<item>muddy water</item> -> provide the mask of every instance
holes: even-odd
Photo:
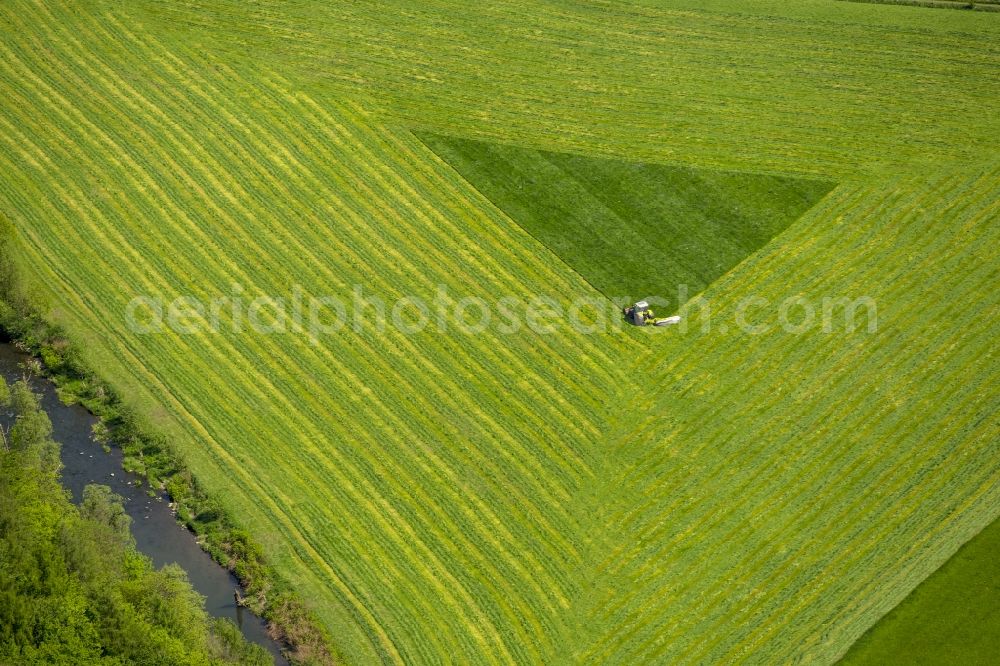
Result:
[[[97,419],[79,405],[66,406],[59,401],[52,384],[44,379],[33,379],[32,388],[42,395],[42,405],[52,421],[54,439],[61,444],[63,486],[71,492],[74,502],[80,503],[84,486],[92,482],[110,486],[113,491],[124,498],[125,509],[132,518],[132,531],[138,550],[150,557],[157,567],[174,562],[186,571],[194,589],[206,598],[206,609],[213,616],[230,618],[238,625],[248,640],[263,646],[273,655],[277,664],[289,663],[280,655],[279,646],[267,636],[264,620],[234,603],[234,592],[240,586],[232,574],[212,560],[198,545],[193,534],[178,524],[169,508],[169,498],[164,494],[149,498],[145,484],[135,485],[141,477],[125,473],[122,468],[122,452],[115,447],[107,454],[92,438],[92,427]],[[11,383],[22,375],[19,365],[26,357],[9,344],[0,343],[0,373]],[[0,407],[0,420],[7,428],[13,420],[13,413]]]

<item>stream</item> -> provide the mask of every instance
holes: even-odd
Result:
[[[205,598],[206,611],[212,616],[229,618],[237,624],[248,641],[264,646],[274,658],[276,664],[283,666],[289,663],[281,656],[279,645],[268,636],[265,622],[247,609],[235,605],[234,590],[243,591],[234,575],[217,563],[199,547],[193,534],[178,523],[169,507],[169,498],[163,491],[153,498],[147,494],[148,487],[140,477],[125,472],[122,467],[122,450],[113,446],[109,454],[93,439],[92,428],[97,419],[80,405],[65,405],[59,401],[52,383],[42,378],[34,378],[31,382],[32,389],[41,395],[41,405],[50,417],[53,427],[53,439],[61,445],[62,485],[72,493],[72,500],[78,504],[82,501],[83,488],[91,482],[110,486],[113,491],[124,498],[124,507],[132,519],[131,529],[138,550],[151,558],[157,568],[169,563],[176,563],[185,570],[194,589]],[[18,351],[10,343],[0,343],[0,372],[10,384],[23,376],[19,364],[29,357]],[[9,410],[0,410],[0,421],[8,428],[14,416]]]

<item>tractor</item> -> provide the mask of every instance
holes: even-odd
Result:
[[[643,300],[638,302],[631,306],[627,306],[623,308],[623,315],[629,322],[636,326],[666,326],[679,323],[681,319],[680,315],[663,318],[656,318],[654,312],[651,310],[648,302]]]

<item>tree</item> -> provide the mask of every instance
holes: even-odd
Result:
[[[23,413],[18,416],[10,431],[12,447],[19,450],[26,450],[43,445],[50,439],[52,432],[52,424],[46,413],[41,411],[34,411],[27,413]]]
[[[19,416],[35,412],[40,410],[39,396],[32,391],[26,380],[22,379],[16,382],[10,389],[10,400],[15,412]]]
[[[111,528],[114,534],[120,538],[123,544],[130,544],[132,541],[130,532],[131,518],[126,512],[123,505],[123,498],[115,493],[107,485],[87,484],[83,492],[83,499],[80,509],[81,517]]]

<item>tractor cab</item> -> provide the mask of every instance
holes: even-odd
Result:
[[[653,317],[653,313],[647,301],[643,300],[636,303],[633,306],[624,308],[623,313],[628,320],[634,325],[638,326],[642,326],[646,325],[647,321]]]

